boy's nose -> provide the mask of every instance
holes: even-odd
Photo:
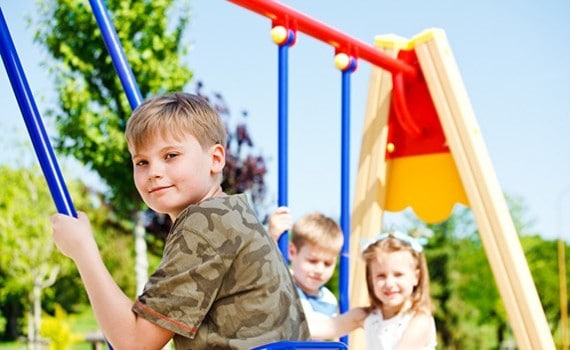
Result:
[[[315,268],[315,272],[319,274],[322,274],[325,268],[324,264],[320,263],[319,263],[317,264],[316,264]]]
[[[154,178],[159,178],[163,176],[163,167],[161,164],[157,163],[153,163],[149,165],[149,170],[148,174],[149,180],[156,179]]]

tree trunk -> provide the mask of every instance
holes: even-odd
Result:
[[[139,211],[136,216],[136,223],[134,228],[135,246],[135,264],[136,286],[136,291],[137,295],[140,295],[148,278],[148,265],[147,248],[145,238],[144,213],[145,212]]]

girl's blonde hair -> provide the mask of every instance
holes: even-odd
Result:
[[[218,143],[225,148],[227,135],[224,125],[219,115],[206,99],[196,95],[180,92],[160,95],[147,99],[136,108],[127,122],[125,134],[129,149],[132,153],[144,146],[144,144],[156,137],[174,137],[180,140],[189,134],[195,137],[204,150]]]
[[[426,259],[424,254],[412,248],[410,244],[392,236],[389,236],[384,239],[378,241],[371,244],[363,251],[362,256],[365,262],[366,268],[366,277],[367,287],[371,305],[376,308],[381,308],[382,304],[381,300],[374,293],[373,277],[370,270],[370,266],[372,262],[377,260],[380,255],[388,253],[403,251],[409,251],[415,261],[416,268],[418,269],[418,283],[414,288],[410,299],[411,303],[411,310],[432,313],[432,307],[429,286],[429,276]]]

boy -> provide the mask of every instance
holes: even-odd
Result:
[[[144,202],[155,211],[168,214],[173,224],[166,241],[161,263],[134,304],[117,286],[102,261],[85,214],[80,212],[77,219],[59,213],[52,217],[54,239],[61,252],[74,260],[82,278],[98,323],[111,345],[117,349],[160,349],[172,338],[176,349],[244,349],[280,340],[304,340],[309,336],[306,320],[290,274],[276,247],[259,222],[244,195],[226,195],[220,188],[225,159],[226,132],[220,117],[204,99],[184,92],[149,98],[136,109],[126,125],[127,144],[132,157],[135,185]]]
[[[336,267],[336,261],[343,246],[343,236],[341,228],[333,219],[318,212],[309,213],[298,219],[291,228],[292,218],[287,207],[279,207],[269,218],[268,231],[276,242],[284,231],[291,229],[291,240],[288,248],[291,265],[291,270],[308,322],[312,339],[329,339],[336,338],[361,325],[367,313],[364,308],[355,308],[341,315],[338,315],[339,308],[337,299],[334,295],[325,285],[331,278]]]

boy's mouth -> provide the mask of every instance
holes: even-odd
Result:
[[[162,190],[172,187],[173,186],[158,186],[160,187],[155,187],[148,190],[148,192],[149,194],[161,191]]]

